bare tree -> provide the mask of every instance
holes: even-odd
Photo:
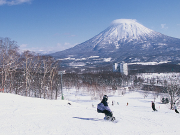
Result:
[[[31,74],[33,73],[34,63],[35,65],[34,61],[35,53],[28,51],[24,51],[21,58],[22,65],[23,69],[22,69],[24,73],[25,79],[24,78],[25,86],[25,96],[29,96],[28,95],[30,96],[30,87],[32,82],[31,77],[32,77]]]
[[[17,63],[19,56],[17,43],[14,41],[12,41],[8,38],[1,38],[0,41],[0,57],[1,55],[0,59],[1,75],[1,86],[4,90],[5,86],[6,88],[6,89],[10,89],[10,93],[12,89],[13,72],[14,73],[17,68]],[[9,88],[7,88],[7,87],[9,86]]]
[[[169,96],[170,100],[170,108],[173,109],[173,104],[180,100],[179,95],[180,97],[180,87],[179,82],[180,84],[179,78],[175,77],[171,77],[171,79],[170,77],[168,81],[167,79],[167,82],[165,86],[166,87],[165,92],[167,92]]]
[[[33,65],[32,69],[31,67],[31,82],[32,86],[30,87],[32,92],[33,96],[38,97],[39,97],[39,92],[38,90],[40,89],[41,79],[41,73],[40,73],[42,66],[41,60],[41,56],[38,54],[34,54],[32,66]]]
[[[41,87],[44,99],[49,96],[48,91],[49,89],[52,92],[53,86],[53,80],[56,73],[57,75],[57,66],[58,64],[56,63],[54,58],[49,56],[42,56],[42,67],[43,67],[41,71],[43,76],[42,75]],[[51,94],[52,97],[52,93]]]
[[[51,99],[53,99],[53,86],[56,86],[53,84],[57,81],[55,81],[55,76],[59,75],[58,74],[58,70],[57,72],[58,66],[58,61],[53,60],[50,62],[53,62],[49,65],[50,67],[50,76],[49,74],[50,82],[50,87],[51,95]]]

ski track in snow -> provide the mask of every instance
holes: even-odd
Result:
[[[75,93],[65,92],[65,98],[69,100],[49,100],[26,97],[24,97],[17,95],[4,93],[0,93],[0,104],[1,108],[0,117],[0,135],[102,135],[116,134],[127,135],[178,135],[180,131],[179,124],[180,115],[175,113],[174,110],[169,110],[166,105],[159,103],[159,99],[156,99],[156,104],[157,112],[153,112],[151,108],[151,102],[153,98],[150,94],[145,100],[140,92],[131,92],[127,93],[123,96],[121,95],[109,96],[109,105],[118,123],[103,120],[105,114],[97,113],[96,109],[96,105],[101,101],[97,100],[92,101],[90,96],[81,94],[75,96]],[[115,105],[113,107],[110,103],[114,101]],[[67,105],[69,101],[72,105]],[[127,107],[127,102],[129,103]],[[119,102],[119,105],[116,103]],[[91,105],[94,104],[94,107]]]

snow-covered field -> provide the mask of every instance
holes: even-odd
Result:
[[[116,94],[114,96],[109,94],[109,106],[113,112],[115,116],[119,123],[115,123],[103,120],[105,114],[100,114],[96,112],[96,106],[101,100],[91,100],[91,97],[87,95],[80,92],[75,94],[75,91],[68,91],[68,93],[65,93],[65,100],[47,100],[27,97],[23,97],[18,95],[4,93],[0,93],[0,135],[111,135],[176,135],[180,135],[180,115],[175,113],[174,110],[169,110],[167,105],[161,104],[157,98],[156,101],[156,107],[158,110],[158,112],[152,112],[151,105],[151,101],[153,100],[153,96],[149,95],[148,97],[144,99],[140,91],[127,92],[124,96]],[[112,100],[115,103],[112,107]],[[67,104],[71,102],[71,105]]]

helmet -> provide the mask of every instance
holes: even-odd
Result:
[[[104,95],[103,98],[103,100],[107,101],[108,100],[108,96],[106,95]]]

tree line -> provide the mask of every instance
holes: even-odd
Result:
[[[20,53],[19,48],[16,41],[12,41],[8,38],[0,38],[0,83],[0,90],[8,93],[12,93],[24,96],[27,96],[48,99],[56,99],[61,93],[60,87],[61,85],[60,75],[57,72],[61,70],[60,67],[60,61],[50,56],[42,55],[29,51],[28,50]],[[117,89],[118,86],[125,85],[129,82],[129,76],[124,76],[119,73],[107,72],[102,73],[98,72],[96,73],[67,73],[63,75],[63,84],[62,84],[64,88],[74,88],[78,90],[83,88],[95,96],[98,92],[102,94],[109,89]]]
[[[35,97],[52,99],[57,98],[58,93],[57,92],[59,81],[58,77],[59,61],[54,59],[53,57],[40,55],[33,52],[29,51],[28,50],[21,53],[19,51],[19,47],[17,46],[17,42],[13,41],[12,41],[8,38],[1,38],[0,41],[0,74],[0,82],[1,82],[0,86],[1,91],[3,90],[4,92],[11,93],[19,94],[19,95]]]

